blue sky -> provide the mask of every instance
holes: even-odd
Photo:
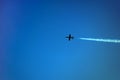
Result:
[[[0,42],[4,45],[5,43],[4,49],[7,51],[3,53],[8,57],[5,57],[5,62],[6,68],[4,73],[7,80],[119,80],[119,66],[120,68],[119,60],[120,62],[119,55],[120,44],[109,43],[95,42],[79,40],[78,38],[82,37],[105,38],[120,39],[119,34],[120,36],[119,27],[119,16],[120,18],[119,11],[120,7],[117,1],[106,2],[106,0],[102,1],[86,1],[88,0],[82,1],[38,1],[34,0],[28,1],[24,0],[10,1],[5,0],[7,1],[3,1],[1,19],[3,19],[2,24],[3,35],[1,36],[3,40]],[[64,37],[70,33],[76,38],[69,42]]]

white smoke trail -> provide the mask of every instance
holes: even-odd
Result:
[[[120,40],[116,39],[104,39],[92,38],[80,38],[78,39],[85,40],[96,41],[101,42],[105,42],[116,43],[120,43]]]

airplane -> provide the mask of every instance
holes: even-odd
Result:
[[[68,38],[69,42],[71,39],[74,39],[73,35],[72,37],[71,34],[70,34],[67,36],[65,37]]]

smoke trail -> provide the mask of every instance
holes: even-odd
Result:
[[[104,39],[92,38],[80,38],[78,39],[85,40],[96,41],[101,42],[105,42],[116,43],[120,43],[120,40],[114,39]]]

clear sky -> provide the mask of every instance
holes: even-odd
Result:
[[[79,38],[89,37],[96,38],[120,39],[120,8],[119,1],[115,0],[108,1],[106,0],[100,0],[96,1],[88,0],[69,0],[71,1],[63,0],[50,1],[44,0],[14,0],[4,0],[0,2],[0,34],[1,32],[0,39],[0,65],[1,63],[0,71],[1,77],[0,75],[1,80],[120,80],[120,50],[120,44],[96,42],[80,40]],[[66,41],[65,36],[69,34],[72,34],[75,38],[71,41]]]

